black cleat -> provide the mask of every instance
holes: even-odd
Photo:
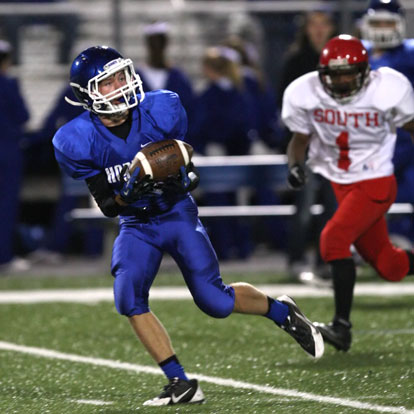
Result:
[[[346,352],[350,349],[352,340],[351,327],[352,327],[351,323],[342,319],[339,319],[327,324],[315,322],[314,325],[318,328],[326,342],[334,346],[337,350]]]
[[[166,385],[160,395],[150,400],[148,400],[142,405],[151,406],[160,406],[177,404],[188,403],[202,403],[204,400],[204,395],[196,379],[188,380],[188,381],[177,378],[172,378],[167,386]]]
[[[312,357],[316,359],[320,358],[324,352],[324,344],[322,336],[318,329],[310,322],[300,310],[294,300],[286,295],[281,296],[276,299],[289,307],[289,314],[285,322],[279,326],[295,339],[304,350]]]

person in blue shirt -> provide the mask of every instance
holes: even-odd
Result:
[[[184,71],[170,62],[167,57],[167,49],[169,45],[170,37],[170,27],[168,23],[163,21],[156,21],[146,26],[144,30],[144,37],[147,55],[145,64],[139,65],[136,69],[137,74],[139,75],[143,83],[144,92],[160,89],[166,89],[177,93],[180,97],[181,102],[185,109],[188,115],[190,115],[194,98],[193,90],[190,79]]]
[[[63,125],[83,112],[84,108],[74,106],[65,101],[65,97],[72,99],[76,99],[70,86],[65,84],[59,93],[58,96],[49,112],[46,115],[41,124],[40,128],[26,133],[24,139],[23,144],[25,159],[25,172],[31,174],[48,174],[52,175],[56,173],[57,166],[52,147],[50,142],[57,130]]]
[[[169,178],[163,182],[155,182],[147,176],[138,179],[139,167],[130,175],[127,168],[138,151],[148,143],[168,139],[184,140],[187,128],[186,114],[177,94],[166,90],[144,93],[141,80],[135,72],[132,60],[123,58],[115,49],[103,46],[95,46],[85,50],[75,59],[71,67],[70,82],[77,100],[71,102],[88,110],[59,129],[53,139],[56,158],[62,169],[75,179],[85,180],[100,209],[108,217],[120,216],[120,232],[113,245],[111,269],[114,280],[114,298],[117,311],[128,318],[137,336],[154,360],[159,364],[169,382],[160,395],[143,403],[150,406],[203,402],[204,396],[197,380],[188,378],[175,353],[166,330],[150,309],[148,301],[150,288],[157,273],[164,253],[169,253],[177,263],[196,305],[210,317],[223,318],[234,312],[266,316],[292,336],[314,359],[323,355],[324,345],[320,333],[304,316],[291,298],[285,295],[274,301],[248,283],[225,284],[221,278],[217,258],[204,228],[198,217],[197,207],[189,192],[197,186],[199,180],[195,167],[191,164],[182,167],[179,176]]]
[[[214,46],[206,48],[202,60],[202,71],[206,82],[203,89],[196,98],[194,103],[193,116],[189,125],[189,141],[198,153],[205,155],[245,155],[249,153],[253,140],[253,130],[257,126],[255,120],[256,116],[253,110],[254,102],[251,94],[246,90],[240,68],[240,56],[234,49],[224,46]],[[214,218],[208,221],[207,227],[209,230],[213,245],[220,260],[229,260],[235,257],[239,259],[246,259],[252,253],[253,247],[250,224],[241,218],[233,217]],[[221,191],[212,191],[203,195],[203,204],[215,206],[237,205],[237,191],[225,189]]]
[[[360,30],[363,43],[368,52],[371,69],[388,66],[404,74],[414,86],[414,39],[405,39],[405,12],[398,0],[370,0],[368,8],[361,20]],[[395,173],[398,184],[398,192],[396,202],[405,203],[414,203],[414,159],[414,149],[411,139],[410,134],[403,130],[399,129],[393,161],[395,169]],[[410,240],[414,240],[414,228],[411,215],[390,218],[388,222],[391,233],[399,234]]]
[[[19,84],[17,79],[10,77],[8,70],[11,64],[12,47],[7,41],[1,40],[0,45],[0,128],[1,132],[0,139],[1,144],[0,159],[0,244],[0,269],[4,271],[27,270],[28,264],[15,257],[14,242],[19,212],[19,196],[21,185],[23,169],[23,160],[20,142],[23,137],[23,126],[29,119],[29,112],[20,90]]]
[[[248,136],[252,143],[248,153],[255,155],[264,151],[281,152],[283,132],[278,122],[278,112],[276,101],[276,95],[260,67],[256,50],[252,44],[241,37],[233,34],[223,41],[223,45],[236,51],[240,58],[240,72],[243,83],[243,91],[246,96],[245,100],[250,120],[250,128],[248,132]],[[286,238],[283,236],[286,230],[286,219],[279,217],[265,217],[257,219],[256,224],[263,239],[273,248],[282,247]],[[273,205],[282,204],[281,198],[275,188],[264,185],[256,185],[249,194],[250,202],[257,205]]]
[[[278,112],[276,94],[258,64],[258,59],[255,55],[254,51],[251,50],[253,46],[248,42],[236,35],[232,35],[223,41],[223,46],[233,49],[238,53],[240,60],[240,70],[243,81],[244,91],[248,94],[250,103],[249,111],[252,118],[251,122],[253,131],[249,131],[252,140],[259,140],[266,144],[268,147],[279,150],[281,144],[281,131],[278,122],[277,116]]]
[[[67,185],[60,176],[60,194],[55,204],[51,219],[48,223],[44,237],[36,243],[32,243],[33,247],[27,257],[33,263],[56,263],[63,260],[63,255],[68,253],[73,246],[73,239],[82,231],[82,245],[76,242],[76,248],[81,250],[81,252],[90,256],[95,256],[101,254],[103,245],[102,229],[92,224],[80,228],[67,219],[67,214],[73,209],[85,203],[85,194],[73,194],[66,190]],[[44,119],[39,130],[26,134],[25,167],[26,174],[48,175],[55,176],[59,173],[51,140],[58,129],[68,122],[84,112],[84,107],[70,105],[65,98],[76,100],[75,96],[70,85],[65,84],[51,109]]]
[[[203,75],[206,82],[204,87],[195,100],[193,121],[190,125],[189,130],[191,142],[197,152],[204,155],[210,155],[214,152],[219,152],[223,155],[245,155],[249,153],[252,142],[249,132],[254,126],[253,119],[249,111],[252,105],[245,90],[240,69],[240,55],[234,50],[225,46],[214,46],[206,48],[203,55],[201,65]]]

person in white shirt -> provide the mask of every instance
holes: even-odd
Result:
[[[325,340],[339,350],[348,351],[352,341],[350,317],[356,273],[350,249],[353,244],[358,252],[387,281],[400,281],[408,274],[414,274],[414,253],[394,247],[389,240],[385,215],[395,199],[397,190],[392,161],[396,140],[396,128],[400,126],[414,135],[414,92],[408,79],[399,72],[385,67],[370,71],[367,52],[360,40],[348,35],[340,35],[329,40],[322,51],[318,70],[302,76],[291,83],[286,90],[283,97],[282,120],[293,134],[287,150],[289,167],[288,181],[291,187],[298,189],[306,184],[305,161],[312,171],[320,174],[330,181],[338,202],[337,211],[323,229],[320,240],[321,257],[330,265],[333,279],[335,306],[335,314],[330,324],[317,323]]]

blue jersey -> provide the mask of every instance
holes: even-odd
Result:
[[[115,278],[114,285],[115,304],[119,313],[129,316],[145,313],[149,311],[148,299],[149,289],[158,271],[164,252],[168,252],[177,261],[196,303],[204,312],[216,317],[224,317],[231,313],[234,307],[234,288],[223,284],[219,271],[217,259],[206,232],[198,217],[197,207],[189,194],[176,196],[171,200],[166,199],[167,195],[155,192],[144,199],[122,210],[119,235],[114,243],[111,270]],[[75,179],[86,179],[105,172],[108,183],[116,194],[122,186],[121,171],[124,165],[128,165],[138,151],[147,143],[167,139],[184,139],[187,127],[186,114],[176,93],[164,90],[146,93],[144,101],[131,110],[132,124],[128,137],[124,140],[114,135],[103,125],[98,116],[87,112],[79,116],[59,129],[53,140],[57,160],[63,169]],[[152,217],[143,218],[133,212],[143,204],[151,210],[152,203],[156,203],[157,211]]]
[[[191,111],[193,103],[194,98],[193,91],[189,78],[178,68],[172,67],[167,70],[168,74],[165,84],[163,88],[177,93],[179,96],[182,104],[187,112]],[[140,77],[143,83],[143,87],[145,92],[150,91],[151,89],[146,78],[142,71],[138,68],[136,71]]]
[[[119,193],[123,183],[121,176],[121,171],[124,166],[129,164],[142,147],[149,143],[166,139],[175,139],[184,140],[187,128],[187,120],[185,111],[177,94],[166,90],[160,90],[147,93],[140,105],[132,109],[132,125],[128,136],[125,140],[114,135],[103,125],[98,116],[85,112],[60,128],[53,138],[56,158],[60,166],[67,174],[76,179],[87,179],[105,171],[108,182],[115,194]],[[162,192],[154,192],[123,210],[122,216],[134,215],[134,208],[155,204],[163,210],[181,197],[165,200]]]
[[[366,41],[363,42],[369,54],[369,62],[373,70],[385,66],[390,67],[400,72],[406,76],[414,87],[414,39],[405,39],[400,46],[386,50],[378,57],[373,55],[373,49],[371,43]],[[411,140],[410,134],[406,131],[399,129],[393,161],[395,168],[395,174],[400,185],[403,176],[406,172],[406,168],[412,168],[414,160],[414,147]],[[400,193],[405,190],[400,186]]]
[[[409,79],[414,87],[414,39],[405,39],[400,46],[385,51],[382,55],[377,57],[373,55],[373,49],[371,43],[366,41],[363,42],[368,52],[370,65],[372,69],[376,69],[380,67],[388,66],[404,74]]]
[[[54,135],[58,128],[65,124],[76,117],[80,115],[85,111],[82,107],[70,105],[65,99],[65,96],[74,101],[77,99],[73,92],[72,88],[69,86],[63,89],[57,99],[55,104],[53,108],[44,121],[40,133],[43,139],[47,139],[49,141]]]

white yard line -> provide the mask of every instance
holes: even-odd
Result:
[[[277,388],[223,378],[207,376],[194,373],[188,373],[189,376],[197,378],[201,381],[232,388],[243,389],[268,394],[301,399],[314,402],[371,411],[383,413],[414,414],[414,410],[407,409],[404,407],[396,407],[371,404],[359,401],[342,398],[330,397],[288,389]],[[68,361],[129,371],[159,375],[163,375],[159,368],[121,362],[112,360],[80,356],[73,354],[63,353],[48,349],[24,346],[6,342],[0,341],[0,350],[18,352],[41,357]]]
[[[106,301],[113,301],[113,293],[112,288],[90,288],[86,289],[57,289],[0,291],[0,304],[27,303],[66,302],[83,303],[92,303]],[[270,296],[277,296],[283,294],[287,294],[295,298],[302,297],[332,297],[333,293],[331,289],[305,285],[287,284],[281,285],[258,285],[257,287]],[[387,283],[365,283],[357,284],[355,290],[355,296],[414,296],[414,283],[404,283],[395,284]],[[150,292],[150,299],[155,300],[174,300],[191,299],[191,295],[186,287],[153,287]]]
[[[70,400],[73,402],[80,404],[92,405],[101,406],[111,405],[114,403],[100,400],[91,400],[79,399],[77,400]]]

